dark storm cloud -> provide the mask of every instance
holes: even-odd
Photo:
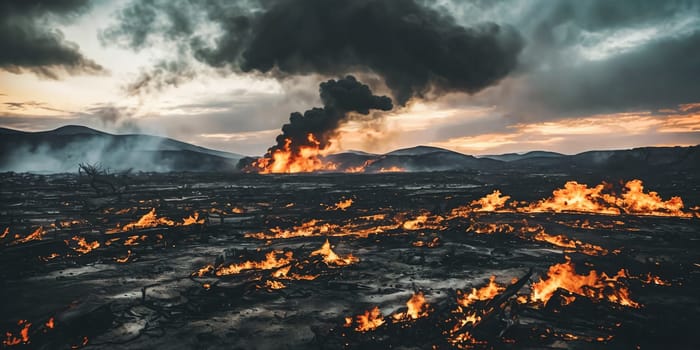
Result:
[[[526,100],[546,103],[549,109],[570,114],[593,113],[612,111],[659,109],[700,100],[700,37],[700,30],[683,37],[672,37],[653,41],[637,49],[602,60],[582,65],[540,73],[527,80]]]
[[[67,20],[83,13],[89,6],[89,0],[3,0],[0,4],[0,68],[10,72],[17,73],[27,70],[48,78],[57,79],[61,71],[72,73],[84,72],[89,73],[96,73],[102,71],[102,67],[82,54],[76,44],[66,41],[61,32],[50,26],[51,20]]]
[[[535,120],[603,113],[610,113],[674,107],[678,104],[697,102],[700,84],[696,78],[700,60],[698,56],[700,31],[700,2],[689,0],[658,1],[654,0],[622,1],[595,0],[581,1],[514,0],[510,1],[455,1],[446,5],[460,23],[472,23],[480,19],[513,25],[523,36],[526,44],[519,58],[520,65],[507,81],[472,98],[448,101],[451,106],[480,104],[500,106],[502,113],[513,118]]]
[[[138,50],[159,39],[178,43],[180,51],[209,66],[245,72],[267,73],[279,77],[313,74],[335,76],[347,73],[373,73],[381,76],[399,103],[403,104],[413,96],[424,97],[449,91],[477,92],[505,77],[516,65],[523,41],[512,27],[488,23],[468,27],[457,25],[450,15],[429,8],[414,0],[360,0],[356,1],[322,0],[272,0],[255,2],[210,1],[193,3],[181,1],[136,1],[122,10],[118,16],[120,24],[101,33],[104,43],[115,42]],[[214,39],[197,31],[202,23],[218,25],[219,32]]]

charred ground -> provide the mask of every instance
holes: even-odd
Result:
[[[7,227],[0,243],[0,275],[3,346],[54,349],[74,346],[92,348],[356,348],[584,348],[660,348],[675,343],[677,348],[696,348],[699,344],[694,332],[699,321],[700,224],[695,207],[700,204],[700,178],[692,173],[635,172],[627,175],[565,172],[544,174],[471,172],[289,175],[221,174],[136,174],[120,179],[115,192],[96,185],[99,194],[86,176],[2,174],[1,230]],[[633,178],[643,179],[646,190],[657,191],[663,199],[681,195],[690,218],[619,214],[475,211],[455,215],[454,211],[498,189],[516,200],[531,203],[546,197],[572,179],[593,186],[605,180],[613,189]],[[555,267],[575,266],[577,275],[606,274],[601,288],[585,287],[576,293],[559,288],[545,302],[534,300],[533,288]],[[417,294],[426,298],[412,318],[405,304]],[[564,235],[571,247],[558,246],[539,238]],[[626,288],[633,305],[614,299]],[[487,293],[490,276],[495,276],[495,293]],[[470,316],[479,318],[478,322],[461,322]],[[337,260],[329,258],[328,248],[335,252]],[[466,294],[477,296],[465,303]],[[625,277],[614,277],[622,269]]]

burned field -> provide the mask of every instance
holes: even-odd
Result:
[[[698,348],[700,342],[694,332],[700,319],[700,217],[697,179],[656,176],[633,182],[634,177],[612,179],[598,176],[449,173],[390,173],[376,174],[255,175],[144,174],[116,180],[112,189],[76,175],[2,174],[0,265],[2,346],[10,348],[208,348],[379,349],[526,348],[615,349],[667,347]]]

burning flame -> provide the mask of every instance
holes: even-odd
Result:
[[[38,240],[42,240],[44,235],[47,233],[43,228],[43,226],[40,226],[34,231],[30,234],[23,238],[20,238],[14,241],[15,244],[21,243],[25,243],[31,241]]]
[[[640,304],[630,299],[628,288],[622,285],[618,280],[627,277],[625,270],[620,270],[615,276],[611,277],[604,273],[600,274],[593,269],[586,275],[580,275],[576,273],[575,268],[569,257],[566,257],[566,262],[551,266],[548,271],[546,280],[541,279],[532,285],[532,290],[531,299],[534,301],[540,301],[546,304],[549,299],[553,296],[557,289],[561,288],[572,293],[590,298],[596,300],[605,300],[625,306],[636,308],[642,307]]]
[[[183,221],[182,225],[185,226],[196,224],[204,224],[205,220],[204,218],[199,219],[199,214],[200,213],[196,212],[194,214],[189,216],[189,217],[183,219]]]
[[[472,206],[474,211],[481,212],[491,212],[499,210],[503,208],[505,204],[511,197],[509,196],[501,196],[501,192],[498,190],[494,190],[494,192],[474,201],[472,201],[470,205]]]
[[[353,199],[345,199],[347,200],[342,200],[336,203],[332,206],[329,206],[326,210],[330,211],[335,210],[340,210],[344,211],[348,208],[353,204]]]
[[[286,287],[283,283],[279,281],[267,280],[265,285],[268,289],[273,290],[282,289]]]
[[[441,229],[440,223],[445,219],[440,216],[429,216],[424,214],[419,216],[412,220],[406,220],[402,225],[403,229],[408,230],[431,229]]]
[[[118,263],[124,263],[128,262],[131,257],[132,251],[129,249],[126,256],[121,258],[117,258],[114,260]]]
[[[27,344],[30,340],[29,335],[29,329],[33,323],[30,323],[26,320],[19,320],[17,324],[23,328],[19,331],[19,335],[15,335],[10,332],[6,332],[6,339],[2,341],[4,346],[11,346],[18,345],[21,343]]]
[[[364,314],[358,315],[355,318],[357,326],[356,326],[355,330],[360,332],[364,332],[373,330],[385,323],[384,319],[379,308],[376,306],[370,310],[365,311]],[[346,318],[346,325],[348,325],[348,318]]]
[[[392,166],[388,168],[380,168],[379,172],[381,173],[394,172],[405,172],[405,169],[397,166]]]
[[[122,227],[122,231],[128,231],[132,229],[139,228],[147,228],[156,227],[160,225],[171,226],[175,225],[175,222],[167,218],[159,218],[157,217],[155,208],[154,208],[144,215],[138,220],[134,222],[127,224]]]
[[[349,265],[355,263],[359,261],[359,259],[351,254],[345,257],[339,257],[332,249],[327,238],[325,242],[321,248],[312,252],[309,256],[314,256],[319,255],[323,256],[323,260],[327,265],[331,265],[342,266]]]
[[[488,223],[474,222],[467,228],[466,232],[473,232],[479,234],[507,233],[512,233],[516,229],[512,225],[503,223]]]
[[[530,212],[545,212],[549,211],[560,212],[595,212],[595,213],[616,215],[620,214],[620,209],[610,206],[611,196],[601,192],[605,189],[605,184],[600,184],[592,188],[588,188],[587,184],[580,184],[575,181],[570,181],[565,184],[563,189],[557,189],[553,191],[553,196],[547,199],[532,204],[528,207],[523,209],[523,211]]]
[[[628,214],[648,215],[663,216],[672,216],[691,217],[691,213],[684,213],[682,210],[684,206],[682,199],[676,196],[664,202],[657,192],[651,191],[648,193],[644,193],[644,188],[641,180],[631,180],[626,183],[625,187],[627,191],[623,193],[621,199],[616,199],[615,203],[622,208]]]
[[[309,133],[307,139],[311,146],[300,146],[298,151],[292,151],[292,140],[288,138],[285,139],[284,147],[267,153],[264,157],[256,159],[246,170],[251,171],[255,171],[263,174],[276,173],[293,173],[336,170],[337,164],[322,161],[320,157],[326,154],[325,150],[320,149],[320,142],[315,138],[313,134]]]
[[[318,220],[313,219],[303,223],[302,225],[294,227],[293,229],[289,230],[282,229],[278,227],[270,228],[271,234],[267,234],[262,232],[256,233],[246,233],[244,237],[250,237],[260,239],[268,239],[300,237],[304,237],[327,234],[338,227],[337,225],[327,223],[319,224]]]
[[[499,293],[505,289],[505,288],[499,285],[495,281],[495,276],[491,276],[487,285],[479,289],[473,288],[469,294],[465,294],[458,290],[457,292],[458,296],[457,303],[463,307],[467,307],[477,301],[490,299],[494,297]]]
[[[71,238],[71,239],[76,242],[78,246],[77,247],[73,247],[72,249],[84,255],[85,254],[89,253],[91,251],[100,247],[100,245],[99,241],[87,242],[85,238],[79,236],[75,236]]]
[[[608,251],[600,246],[582,242],[578,240],[572,240],[563,235],[550,235],[545,232],[543,228],[535,234],[532,238],[538,241],[543,241],[559,247],[577,249],[581,252],[587,255],[607,255]]]
[[[417,319],[423,317],[428,316],[428,310],[429,304],[427,304],[424,296],[423,292],[419,292],[412,295],[410,299],[406,302],[407,310],[406,312],[402,312],[392,315],[394,322],[403,321],[401,320]]]
[[[584,184],[580,184],[575,181],[568,181],[562,189],[553,190],[553,196],[519,209],[524,212],[545,212],[549,211],[558,212],[589,212],[601,214],[618,215],[623,211],[628,214],[639,215],[664,216],[692,217],[691,213],[683,212],[683,200],[679,197],[673,197],[665,202],[655,191],[644,193],[644,188],[641,180],[634,179],[627,182],[623,193],[619,198],[613,194],[602,193],[607,187],[604,183],[591,188]]]
[[[237,274],[244,270],[256,269],[265,270],[278,268],[291,263],[293,255],[292,251],[285,252],[277,250],[274,250],[267,253],[264,261],[247,261],[240,263],[234,263],[227,266],[221,266],[215,271],[215,275],[218,276]],[[277,258],[279,254],[281,257]]]
[[[45,325],[48,329],[52,329],[56,326],[55,325],[54,317],[50,317],[48,321],[45,324]]]
[[[158,217],[156,213],[156,209],[152,208],[149,212],[145,214],[135,222],[128,223],[119,229],[119,228],[106,231],[108,234],[123,231],[129,231],[133,229],[137,229],[152,228],[160,226],[185,226],[197,224],[205,224],[205,219],[199,217],[199,213],[197,212],[184,219],[182,223],[179,223],[165,217]]]

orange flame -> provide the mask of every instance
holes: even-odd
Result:
[[[439,215],[435,216],[429,216],[424,214],[419,216],[412,220],[406,220],[402,225],[403,229],[408,230],[431,229],[440,229],[441,227],[439,224],[445,219]]]
[[[593,256],[598,255],[607,255],[608,251],[600,246],[582,242],[578,240],[574,240],[570,239],[563,235],[550,235],[545,232],[543,228],[533,236],[534,240],[547,242],[556,246],[567,248],[578,249],[582,253]]]
[[[427,304],[424,296],[423,292],[419,292],[412,295],[410,299],[406,302],[407,310],[406,312],[402,312],[392,315],[394,322],[411,319],[419,319],[417,318],[428,316],[428,310],[429,304]]]
[[[639,215],[692,217],[692,213],[687,213],[682,210],[684,205],[681,197],[673,197],[665,202],[655,191],[644,193],[644,188],[640,179],[627,181],[623,194],[619,198],[613,194],[602,193],[606,187],[604,183],[591,188],[585,184],[580,184],[575,181],[570,181],[566,183],[563,189],[554,190],[552,197],[538,201],[518,210],[525,212],[587,212],[612,215],[618,215],[623,211],[628,214]]]
[[[292,140],[288,138],[285,139],[285,143],[283,148],[273,150],[272,153],[268,152],[264,157],[256,159],[247,170],[254,171],[264,174],[275,173],[293,173],[335,170],[337,169],[337,165],[331,162],[323,162],[320,157],[325,154],[324,150],[320,149],[320,142],[316,140],[313,134],[309,133],[306,138],[312,146],[300,146],[298,152],[292,151]]]
[[[465,294],[458,290],[457,292],[458,296],[457,303],[462,306],[467,307],[477,301],[490,299],[494,297],[499,293],[505,289],[503,286],[498,285],[495,281],[495,276],[491,276],[487,285],[479,289],[473,288],[469,294]]]
[[[370,310],[365,311],[364,314],[358,315],[356,316],[356,320],[357,326],[355,330],[360,332],[364,332],[373,330],[385,323],[384,319],[379,308],[376,306]],[[346,325],[348,320],[346,319]]]
[[[196,212],[194,214],[189,216],[189,217],[183,219],[183,221],[182,225],[185,226],[196,224],[204,224],[205,220],[204,218],[199,219],[199,214],[200,213]]]
[[[474,201],[472,201],[470,205],[475,209],[472,210],[479,212],[491,212],[495,211],[500,210],[504,207],[506,202],[512,197],[508,196],[501,196],[501,192],[498,190],[494,190],[494,192]]]
[[[626,278],[627,275],[624,270],[620,270],[615,276],[611,277],[604,273],[599,275],[595,270],[591,270],[587,275],[580,275],[576,273],[574,265],[568,257],[566,257],[566,262],[551,266],[548,271],[546,280],[541,279],[532,285],[532,289],[531,300],[545,303],[552,297],[557,289],[561,288],[575,294],[587,297],[596,300],[607,300],[614,303],[635,308],[642,306],[629,298],[629,290],[618,282],[619,278]]]
[[[6,332],[6,339],[1,343],[5,346],[11,346],[18,345],[21,343],[27,344],[30,340],[29,335],[29,329],[33,323],[30,323],[26,320],[19,320],[17,324],[23,327],[20,331],[18,336],[16,336],[10,332]]]
[[[247,261],[240,263],[234,263],[227,266],[220,266],[215,272],[215,276],[220,276],[238,274],[244,270],[256,269],[265,270],[278,268],[291,263],[293,255],[293,251],[285,252],[277,250],[274,250],[267,253],[264,260],[260,261]],[[279,254],[281,257],[277,258]]]
[[[563,189],[557,189],[553,191],[553,196],[547,199],[531,204],[528,208],[523,208],[523,211],[530,212],[545,212],[549,211],[560,212],[595,212],[595,213],[616,215],[620,214],[620,209],[610,206],[610,196],[602,193],[605,187],[603,183],[589,189],[586,184],[580,184],[575,181],[570,181],[565,184]]]
[[[131,257],[132,251],[130,250],[128,250],[126,256],[121,258],[117,258],[114,260],[118,263],[124,263],[128,262]]]
[[[82,254],[86,254],[95,249],[99,248],[101,246],[100,245],[99,241],[87,242],[85,238],[79,236],[75,236],[71,238],[71,239],[76,242],[78,246],[77,247],[73,247],[72,249]]]
[[[274,290],[286,288],[286,287],[283,283],[279,281],[267,280],[265,286],[269,289]]]
[[[348,208],[353,204],[353,199],[345,199],[347,200],[342,200],[336,203],[332,206],[328,206],[326,210],[328,211],[339,210],[344,211]]]
[[[17,239],[14,243],[16,244],[21,243],[25,243],[31,241],[38,240],[42,240],[44,235],[47,233],[43,228],[43,226],[41,226],[37,228],[37,229],[27,236],[23,238]]]
[[[392,166],[388,168],[380,168],[379,171],[380,173],[395,172],[405,172],[405,169],[397,166]]]
[[[507,233],[512,233],[516,229],[512,225],[503,223],[488,223],[474,222],[467,228],[466,232],[473,232],[479,234]]]
[[[324,261],[327,265],[331,265],[342,266],[349,265],[355,263],[359,261],[359,259],[351,254],[345,257],[340,257],[332,250],[328,238],[325,242],[320,249],[313,251],[310,256],[322,255]]]

